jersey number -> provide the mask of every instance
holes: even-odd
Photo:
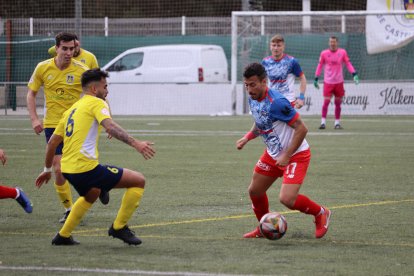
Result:
[[[286,168],[285,173],[287,176],[287,178],[294,178],[295,171],[297,164],[296,162],[293,162],[289,164]]]
[[[108,170],[115,174],[118,174],[119,171],[118,168],[107,167]]]
[[[74,121],[72,117],[75,111],[76,111],[76,107],[70,114],[68,118],[68,119],[66,127],[66,136],[69,137],[73,134],[74,125]]]

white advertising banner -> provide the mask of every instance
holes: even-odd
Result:
[[[345,83],[345,97],[343,98],[342,111],[342,115],[414,115],[414,86],[412,82],[398,82],[392,83],[389,82],[385,83],[361,83],[358,85],[351,83]],[[321,114],[321,110],[323,101],[323,84],[320,90],[310,89],[306,92],[305,106],[299,112],[304,115],[312,115]],[[334,106],[332,99],[328,111],[328,115],[334,115]]]
[[[374,15],[366,16],[366,41],[368,54],[374,54],[384,52],[402,47],[414,40],[414,14],[407,14],[403,15]],[[403,10],[410,11],[414,11],[414,0],[367,0],[367,11],[380,10],[386,10],[391,11],[395,10],[399,11]]]

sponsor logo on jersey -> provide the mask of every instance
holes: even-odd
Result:
[[[65,93],[64,90],[65,89],[59,88],[56,89],[56,94],[61,95],[63,95]]]

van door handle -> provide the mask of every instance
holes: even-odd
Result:
[[[218,72],[213,73],[216,75],[217,75],[220,73]]]
[[[140,72],[134,74],[137,76],[142,75],[142,73],[138,73]]]

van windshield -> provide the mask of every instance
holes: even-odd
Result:
[[[118,60],[107,69],[107,71],[111,72],[112,71],[121,71],[132,70],[141,66],[143,61],[143,53],[141,52],[139,53],[134,53],[128,54],[124,56]]]

